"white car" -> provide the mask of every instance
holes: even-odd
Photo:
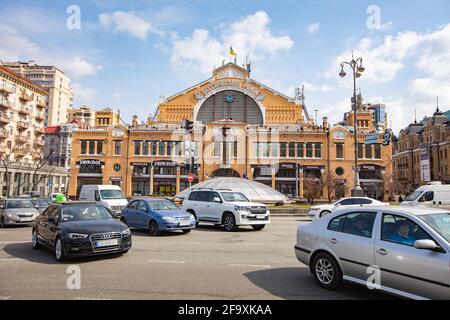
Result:
[[[266,205],[258,203],[252,202],[247,198],[242,193],[228,190],[217,190],[195,189],[188,193],[182,204],[182,210],[190,213],[195,216],[197,223],[204,222],[213,223],[217,225],[222,225],[225,231],[236,231],[238,226],[245,225],[251,226],[256,230],[262,230],[266,225],[270,223],[270,213]]]
[[[450,299],[450,212],[441,209],[392,206],[349,208],[336,210],[320,219],[298,226],[295,253],[298,260],[307,265],[320,286],[333,290],[338,289],[344,280],[381,290],[392,294],[414,299]]]
[[[346,197],[348,198],[343,198],[331,204],[325,204],[312,206],[308,211],[308,215],[314,219],[318,219],[325,215],[329,214],[334,210],[338,208],[358,207],[371,206],[385,206],[390,204],[386,203],[370,198],[366,197]]]

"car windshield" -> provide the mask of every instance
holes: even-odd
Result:
[[[88,220],[103,220],[114,219],[110,214],[105,207],[98,205],[80,205],[62,206],[61,211],[61,217],[62,221],[67,221]]]
[[[251,201],[242,194],[243,193],[237,192],[222,192],[221,194],[226,202],[249,202]]]
[[[151,210],[177,210],[179,209],[176,205],[171,202],[167,200],[154,200],[152,201],[147,201],[147,203]]]
[[[433,214],[418,216],[423,220],[437,232],[449,242],[450,242],[450,213],[436,213],[438,214]]]
[[[415,201],[422,193],[422,191],[414,191],[413,193],[409,195],[406,199],[406,201]]]
[[[5,208],[7,209],[26,208],[34,208],[34,207],[33,203],[29,200],[8,200],[7,199]]]
[[[123,199],[125,198],[121,190],[100,190],[101,198],[106,200],[111,199]]]
[[[35,206],[42,207],[48,207],[48,205],[49,205],[47,201],[40,199],[38,200],[32,200],[32,202]]]

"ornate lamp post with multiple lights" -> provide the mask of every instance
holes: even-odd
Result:
[[[357,127],[357,111],[356,88],[356,79],[362,76],[362,74],[365,70],[362,64],[362,58],[360,57],[355,60],[353,56],[353,50],[352,53],[352,60],[349,62],[343,62],[340,64],[341,68],[339,75],[342,79],[347,75],[344,70],[344,66],[347,65],[351,67],[352,71],[354,89],[353,92],[353,109],[354,131],[354,146],[355,160],[354,164],[355,168],[354,170],[355,174],[354,181],[354,188],[352,191],[352,196],[363,196],[363,191],[360,185],[359,179],[358,156],[358,151],[357,134],[358,136]]]

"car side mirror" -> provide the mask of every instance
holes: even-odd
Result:
[[[337,203],[333,206],[336,207],[341,206],[341,203]]]
[[[414,247],[417,249],[421,249],[437,251],[441,249],[440,248],[433,240],[427,239],[423,239],[421,240],[416,240],[414,244]]]
[[[214,197],[213,202],[220,203],[222,202],[220,198],[218,197]]]

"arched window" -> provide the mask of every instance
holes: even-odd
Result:
[[[235,121],[251,124],[263,124],[263,115],[258,105],[253,99],[241,92],[233,90],[226,90],[217,93],[206,100],[201,106],[197,115],[197,121],[201,121],[204,123],[209,123],[215,121],[227,119],[231,119]]]

